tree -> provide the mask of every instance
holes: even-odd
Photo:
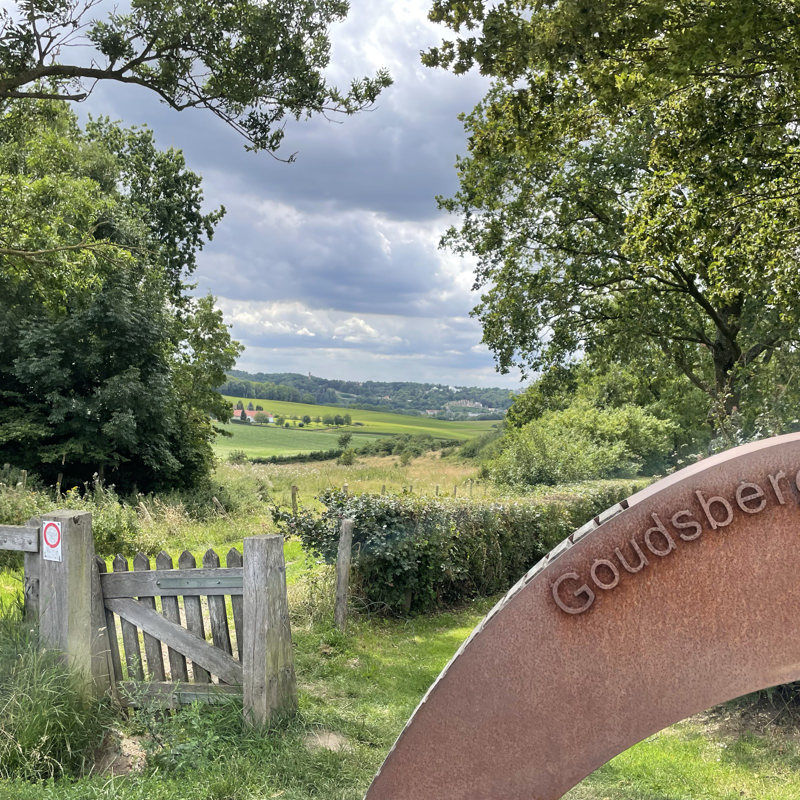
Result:
[[[341,465],[350,466],[356,463],[356,454],[352,447],[344,450],[337,460],[337,464]]]
[[[800,273],[796,266],[800,238],[799,106],[800,23],[791,6],[775,0],[754,4],[741,0],[702,4],[673,1],[649,5],[620,0],[600,4],[519,2],[511,0],[493,6],[444,0],[435,2],[430,16],[463,34],[424,55],[425,62],[463,72],[475,65],[496,79],[485,99],[465,119],[470,154],[458,163],[460,190],[442,206],[464,216],[462,227],[450,229],[445,241],[458,251],[477,255],[476,287],[484,291],[475,312],[500,369],[539,370],[588,352],[602,358],[657,364],[665,359],[706,395],[722,417],[742,405],[776,356],[790,352],[798,345]]]
[[[352,432],[342,432],[337,439],[339,449],[346,450],[348,447],[352,439]]]
[[[19,101],[10,105],[0,119],[0,305],[0,458],[66,486],[90,482],[94,473],[115,483],[120,490],[194,487],[207,478],[214,460],[211,445],[219,430],[212,417],[226,423],[232,411],[215,389],[240,352],[211,297],[194,298],[184,283],[194,264],[194,255],[222,212],[202,213],[199,178],[187,170],[178,151],[157,152],[147,131],[122,131],[102,121],[81,131],[66,104],[49,101]]]
[[[207,108],[246,138],[251,148],[277,152],[283,137],[286,116],[302,119],[317,113],[340,112],[348,115],[368,107],[391,81],[383,69],[372,78],[355,79],[346,93],[327,83],[323,75],[330,58],[328,27],[346,16],[347,3],[340,0],[279,0],[267,3],[254,0],[202,0],[184,4],[151,0],[132,0],[124,12],[111,7],[102,20],[91,16],[102,8],[99,0],[53,0],[44,4],[33,0],[18,0],[0,9],[0,101],[22,98],[85,100],[99,80],[146,87],[174,109]]]

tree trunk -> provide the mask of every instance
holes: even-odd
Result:
[[[718,407],[727,418],[739,405],[740,399],[740,388],[736,368],[741,360],[742,351],[737,340],[740,330],[739,321],[743,301],[739,300],[728,306],[720,309],[715,338],[711,348],[715,377],[715,391]]]

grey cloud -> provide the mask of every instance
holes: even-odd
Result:
[[[285,300],[301,300],[311,306],[339,308],[345,310],[415,315],[431,312],[432,306],[440,313],[464,313],[468,298],[454,293],[451,278],[443,273],[436,245],[439,233],[429,228],[395,224],[358,212],[336,215],[308,215],[265,203],[259,208],[238,209],[201,256],[198,276],[213,293],[236,299],[275,299],[276,293]],[[431,298],[438,294],[452,295],[447,303]]]

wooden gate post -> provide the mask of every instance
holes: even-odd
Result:
[[[344,633],[347,621],[347,600],[348,594],[354,521],[350,519],[342,519],[339,543],[337,554],[336,569],[336,597],[334,615],[335,626]]]
[[[48,647],[62,651],[69,665],[86,678],[87,688],[101,695],[111,687],[111,679],[108,642],[102,605],[99,574],[95,561],[90,513],[63,510],[42,515],[42,538],[39,556],[39,629],[43,643]],[[60,523],[60,543],[55,526],[47,526],[48,522]]]
[[[275,713],[292,713],[297,707],[296,684],[289,617],[282,535],[268,535],[245,538],[243,548],[243,707],[245,722],[255,726],[264,726]]]

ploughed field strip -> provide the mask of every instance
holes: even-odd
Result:
[[[179,556],[176,570],[173,558],[163,551],[155,558],[155,569],[146,555],[139,553],[133,560],[133,571],[123,556],[116,556],[109,573],[103,560],[97,559],[103,594],[111,660],[116,681],[121,686],[123,701],[136,702],[138,697],[160,695],[179,704],[241,692],[242,678],[243,608],[243,574],[241,553],[233,547],[226,556],[226,567],[221,567],[219,555],[213,550],[207,550],[200,569],[193,555],[186,550]]]

